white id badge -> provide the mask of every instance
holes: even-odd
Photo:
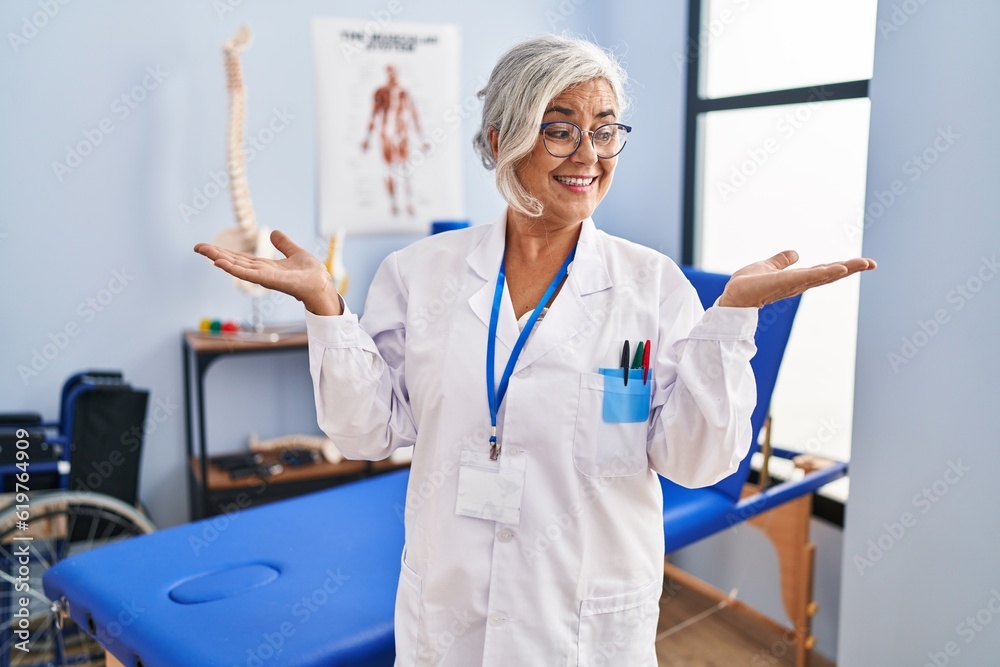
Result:
[[[482,452],[462,450],[455,514],[515,525],[519,524],[520,511],[525,479],[526,460],[523,455],[502,451],[498,461],[491,461],[485,447]]]

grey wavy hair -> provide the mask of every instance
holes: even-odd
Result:
[[[627,74],[613,53],[589,41],[554,35],[544,35],[520,42],[503,54],[495,66],[485,87],[477,93],[483,101],[482,126],[472,142],[486,169],[496,169],[496,182],[499,192],[512,208],[533,218],[542,215],[543,204],[524,188],[514,172],[535,146],[544,112],[553,99],[572,86],[600,78],[608,82],[616,99],[619,121],[624,115],[629,102],[626,94]],[[498,132],[499,159],[494,156],[489,137],[491,128]]]

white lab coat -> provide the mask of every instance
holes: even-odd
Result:
[[[650,249],[598,231],[590,218],[583,223],[576,256],[564,286],[531,334],[518,361],[497,421],[502,450],[526,457],[526,480],[518,526],[454,514],[461,450],[487,451],[490,421],[485,383],[485,359],[490,312],[504,244],[506,214],[498,223],[429,237],[386,257],[372,282],[362,322],[350,312],[338,317],[307,316],[311,366],[319,424],[348,458],[383,460],[396,448],[415,445],[404,516],[406,541],[396,602],[396,667],[655,666],[654,641],[663,572],[662,494],[656,472],[689,487],[709,485],[733,473],[749,448],[749,419],[757,397],[750,367],[757,309],[714,307],[704,314],[694,290],[673,261]],[[650,421],[609,425],[602,420],[602,367],[618,367],[623,340],[652,340]],[[497,382],[519,332],[509,294],[505,288],[496,349]]]

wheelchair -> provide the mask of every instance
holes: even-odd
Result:
[[[132,388],[118,371],[90,371],[73,374],[62,387],[58,421],[46,422],[36,413],[0,414],[0,667],[21,666],[104,665],[104,649],[68,617],[65,600],[49,600],[43,593],[42,576],[46,570],[70,556],[155,530],[138,500],[138,475],[149,391]]]

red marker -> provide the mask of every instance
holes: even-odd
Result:
[[[642,366],[643,372],[643,384],[647,384],[650,362],[651,340],[646,340],[643,352]]]

